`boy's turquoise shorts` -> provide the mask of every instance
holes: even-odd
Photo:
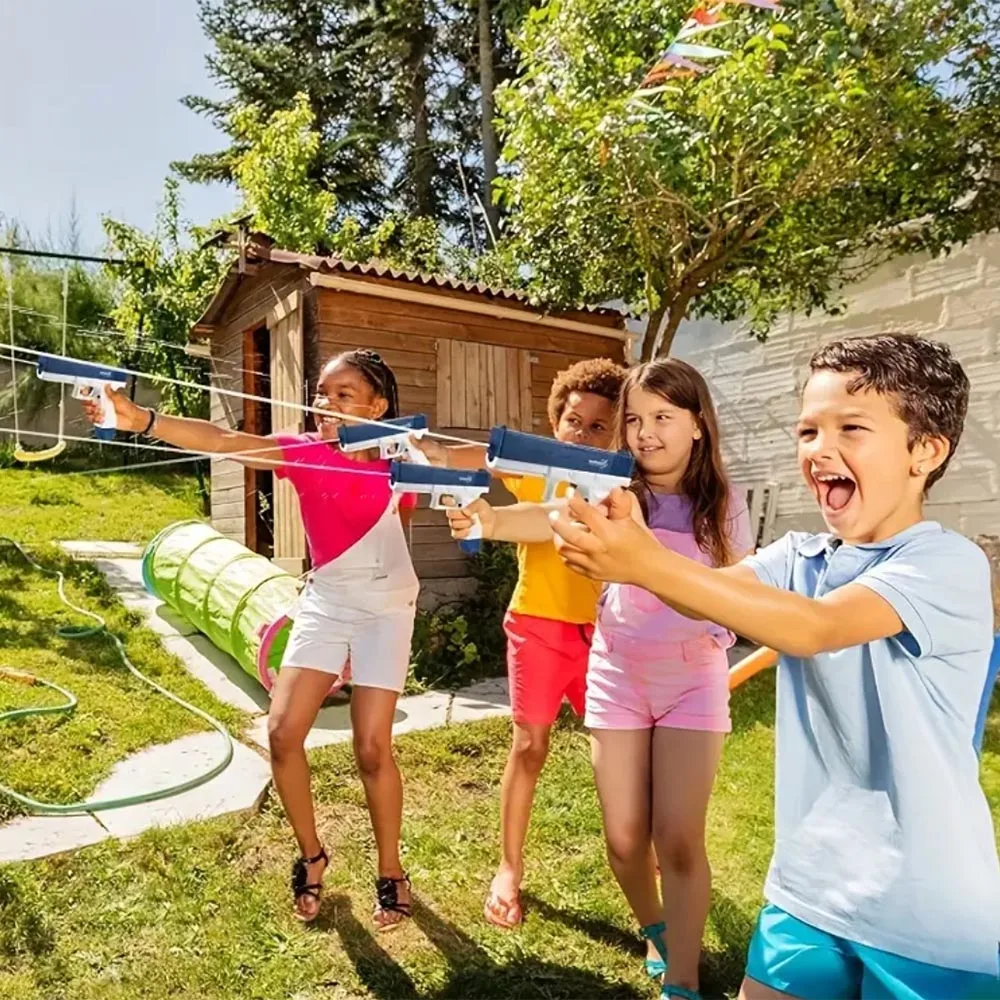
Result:
[[[926,964],[833,936],[797,919],[776,906],[768,905],[761,910],[748,953],[747,976],[762,984],[804,1000],[938,1000],[1000,1000],[1000,978]]]

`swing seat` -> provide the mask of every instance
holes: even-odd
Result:
[[[47,461],[55,458],[61,454],[66,448],[66,441],[58,441],[56,444],[49,448],[43,450],[31,451],[26,450],[20,447],[15,447],[14,454],[15,460],[24,463],[37,463]]]

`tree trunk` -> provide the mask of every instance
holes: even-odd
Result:
[[[478,0],[479,67],[481,99],[481,126],[484,190],[483,202],[492,244],[496,242],[499,231],[499,210],[493,199],[493,183],[497,176],[498,144],[494,123],[495,112],[494,104],[495,79],[491,0]]]
[[[664,328],[657,356],[669,356],[673,341],[678,328],[685,315],[686,311],[681,303],[674,303],[674,307],[670,309],[666,325]]]
[[[668,308],[665,301],[661,301],[661,305],[655,310],[649,314],[646,331],[643,341],[640,361],[646,362],[653,358],[660,327]]]
[[[409,79],[410,114],[413,131],[412,136],[412,157],[413,173],[412,178],[413,214],[419,216],[430,216],[434,214],[433,191],[433,177],[434,167],[430,142],[430,129],[427,90],[428,69],[426,63],[428,53],[430,28],[427,22],[424,4],[414,2],[410,12],[413,19],[409,56],[407,63]]]

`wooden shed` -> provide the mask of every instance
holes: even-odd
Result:
[[[213,384],[271,400],[269,404],[213,393],[211,419],[218,424],[262,434],[313,429],[308,414],[282,403],[305,404],[311,401],[322,361],[338,352],[360,346],[379,351],[397,375],[402,414],[425,413],[432,428],[482,441],[496,423],[540,434],[550,433],[545,407],[551,382],[558,371],[583,358],[598,357],[627,360],[630,335],[620,312],[604,309],[542,314],[518,292],[479,285],[446,276],[400,271],[378,262],[364,264],[279,250],[265,237],[255,235],[244,241],[240,254],[193,331],[190,351],[210,357]],[[268,472],[245,469],[231,462],[213,461],[211,518],[216,528],[297,575],[308,568],[305,540],[294,490]],[[439,511],[417,510],[411,531],[412,554],[426,600],[431,603],[459,592],[469,570]]]

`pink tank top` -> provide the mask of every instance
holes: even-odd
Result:
[[[297,493],[312,565],[316,569],[334,561],[366,536],[381,520],[393,498],[389,482],[389,460],[357,461],[348,458],[334,445],[324,442],[312,434],[297,435],[276,435],[275,440],[282,449],[283,464],[275,467],[275,475],[291,482]],[[401,494],[400,507],[415,507],[417,499],[416,494]]]

